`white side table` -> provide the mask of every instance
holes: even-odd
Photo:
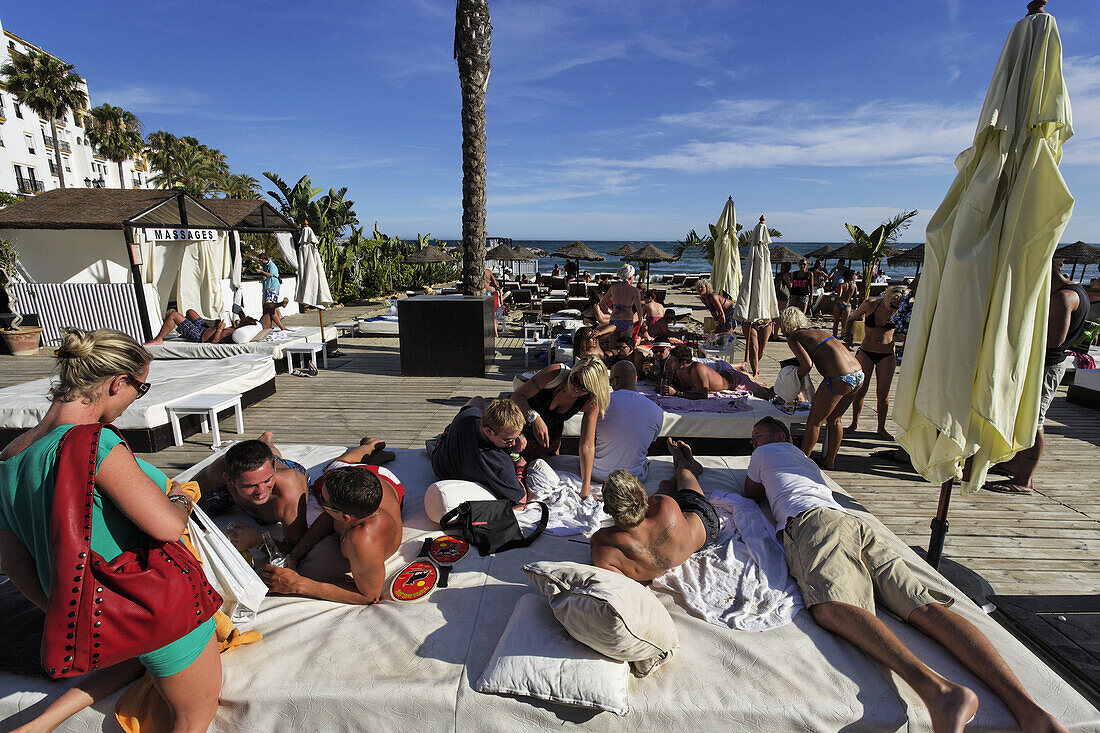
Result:
[[[549,349],[554,340],[546,338],[535,338],[531,339],[524,339],[523,347],[525,358],[525,369],[529,364],[529,358],[531,350],[540,351],[546,351],[549,359]]]
[[[547,337],[549,333],[549,326],[544,323],[525,323],[523,327],[524,339],[534,339]]]
[[[307,342],[291,344],[284,347],[284,352],[286,359],[288,372],[293,371],[293,355],[298,354],[302,356],[302,366],[305,366],[307,357],[311,360],[313,367],[317,369],[317,354],[321,354],[321,362],[323,367],[327,369],[327,358],[326,343],[311,343]]]
[[[358,325],[356,321],[344,321],[332,325],[336,329],[339,336],[351,336],[356,330]]]
[[[180,416],[195,414],[201,415],[201,432],[212,432],[213,443],[212,449],[218,449],[222,444],[217,416],[219,412],[231,408],[235,411],[237,434],[244,434],[241,394],[204,393],[183,398],[166,406],[172,429],[175,446],[184,445],[180,424]]]

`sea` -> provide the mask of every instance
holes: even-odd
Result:
[[[580,262],[581,271],[595,273],[616,271],[623,263],[620,258],[608,254],[625,244],[640,248],[650,243],[674,256],[679,243],[674,241],[584,241],[586,245],[606,258],[602,261]],[[693,247],[686,251],[679,261],[668,263],[653,263],[650,268],[651,274],[697,273],[709,272],[711,268],[707,261],[703,247]],[[800,254],[808,254],[828,244],[835,249],[845,246],[843,242],[793,242],[775,238],[771,246],[783,245]],[[512,240],[512,246],[522,245],[530,249],[538,248],[551,253],[571,242],[569,241],[547,240]],[[917,264],[891,265],[885,262],[884,271],[891,280],[911,277],[916,274]],[[1100,275],[1097,265],[1078,266],[1072,279],[1086,282]],[[538,271],[550,272],[556,264],[561,264],[563,260],[549,256],[538,259]],[[918,245],[910,243],[894,245],[899,250],[905,250]],[[836,260],[828,260],[824,265],[830,270],[836,265]],[[1068,277],[1071,273],[1071,266],[1067,265],[1064,270]],[[517,274],[530,271],[519,267]],[[857,261],[854,266],[858,271],[859,265]]]

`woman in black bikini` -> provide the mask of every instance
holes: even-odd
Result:
[[[559,450],[565,422],[579,412],[583,413],[579,449],[582,486],[580,494],[583,499],[589,495],[595,451],[595,431],[597,418],[604,415],[610,400],[610,386],[608,370],[600,358],[588,356],[579,360],[570,371],[564,373],[562,364],[553,364],[540,371],[511,395],[511,400],[524,412],[527,424],[524,430],[526,445],[522,455],[528,462],[539,457],[556,455]]]
[[[852,325],[856,320],[864,319],[865,335],[855,356],[867,376],[852,400],[853,416],[848,430],[857,431],[859,419],[868,389],[871,374],[875,374],[878,416],[878,435],[882,440],[893,441],[893,436],[885,430],[889,406],[889,392],[897,361],[895,352],[894,333],[895,327],[891,319],[904,297],[905,289],[899,286],[888,287],[881,298],[869,299],[859,306],[846,323],[845,332],[850,334]]]

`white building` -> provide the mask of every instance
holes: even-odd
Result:
[[[128,160],[123,163],[123,181],[119,181],[118,165],[98,155],[87,142],[85,131],[87,109],[66,113],[64,118],[56,120],[58,141],[52,140],[49,122],[16,102],[14,97],[0,84],[0,190],[11,193],[32,194],[59,188],[60,184],[55,167],[54,145],[60,146],[66,186],[72,188],[96,187],[117,188],[153,188],[148,183],[149,167],[143,160]],[[0,23],[0,38],[4,44],[0,48],[0,64],[7,63],[13,53],[23,53],[27,49],[44,50],[6,30]],[[86,94],[88,90],[86,81],[81,85]]]

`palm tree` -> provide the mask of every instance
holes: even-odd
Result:
[[[485,291],[484,265],[486,230],[486,117],[485,98],[490,70],[491,25],[487,0],[457,0],[454,54],[459,70],[462,103],[463,215],[462,219],[463,249],[462,283],[464,295],[482,295]]]
[[[273,172],[263,172],[264,176],[275,185],[278,190],[266,192],[278,205],[282,214],[292,221],[301,228],[308,219],[310,213],[309,209],[310,203],[323,189],[312,187],[309,175],[303,175],[292,188]]]
[[[157,172],[149,179],[154,185],[172,188],[174,183],[173,168],[173,159],[177,143],[177,139],[174,135],[162,130],[148,134],[146,153],[150,163],[150,169]]]
[[[121,188],[125,188],[123,163],[129,159],[136,158],[144,149],[143,128],[139,119],[131,112],[105,103],[91,110],[86,131],[87,142],[98,149],[99,154],[117,164]]]
[[[82,90],[83,79],[73,71],[74,66],[43,52],[28,48],[25,53],[11,53],[11,58],[0,67],[0,79],[17,102],[26,106],[41,117],[49,120],[51,134],[55,142],[53,147],[60,188],[65,189],[64,171],[55,120],[70,111],[78,111],[87,104],[87,94]]]
[[[871,265],[883,258],[885,254],[885,250],[895,242],[903,231],[909,227],[912,218],[918,214],[917,209],[907,212],[901,212],[883,223],[869,234],[856,225],[844,224],[859,252],[863,268],[862,296],[864,301],[869,297],[872,278]]]
[[[256,198],[260,192],[259,184],[258,180],[247,174],[229,174],[224,176],[220,184],[221,191],[225,193],[227,198],[240,199],[249,199]]]

